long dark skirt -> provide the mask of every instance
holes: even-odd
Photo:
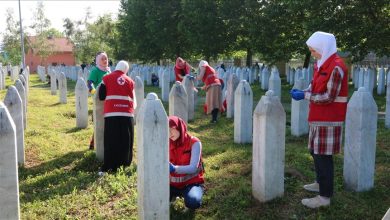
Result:
[[[114,117],[105,117],[104,136],[104,163],[101,170],[104,172],[111,171],[115,171],[121,166],[129,166],[131,163],[133,155],[134,126],[133,117],[116,116]]]

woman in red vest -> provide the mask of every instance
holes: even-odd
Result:
[[[175,66],[174,69],[176,80],[182,82],[182,81],[185,76],[185,75],[190,74],[190,72],[192,68],[192,66],[185,61],[185,60],[180,57],[179,56],[176,60]]]
[[[99,91],[99,99],[104,100],[104,117],[105,121],[104,128],[104,163],[98,175],[102,175],[102,172],[115,171],[121,166],[129,166],[132,160],[132,156],[134,135],[134,123],[133,119],[136,106],[134,88],[134,83],[132,79],[126,75],[130,65],[125,61],[120,61],[117,65],[115,71],[110,74],[104,76]]]
[[[343,129],[343,124],[345,120],[348,94],[348,74],[347,69],[343,61],[337,54],[336,40],[333,34],[322,32],[316,32],[306,41],[312,56],[316,58],[317,62],[314,66],[314,72],[313,79],[308,88],[303,91],[293,89],[290,93],[293,99],[297,100],[306,99],[310,101],[309,110],[309,141],[308,146],[311,154],[314,160],[316,175],[316,180],[313,184],[304,185],[304,189],[314,192],[319,192],[319,196],[303,199],[302,204],[310,208],[316,208],[330,205],[330,198],[333,194],[333,190],[334,168],[332,155],[340,152]]]
[[[210,114],[211,112],[212,118],[211,123],[216,123],[219,110],[223,108],[222,103],[222,96],[221,85],[222,87],[221,81],[217,76],[216,71],[210,66],[209,65],[207,61],[201,60],[199,64],[199,74],[197,77],[198,80],[202,80],[205,85],[203,88],[206,92],[206,102],[207,110],[206,114]]]
[[[187,127],[185,123],[181,118],[174,116],[169,116],[169,126],[170,132],[169,136],[170,140],[169,150],[170,166],[170,200],[173,201],[178,196],[184,197],[186,207],[193,209],[199,208],[201,205],[203,193],[203,188],[204,178],[203,176],[204,172],[202,160],[202,146],[199,139],[187,133]]]

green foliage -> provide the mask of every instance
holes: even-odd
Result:
[[[4,62],[3,64],[11,63],[13,65],[19,65],[21,62],[22,58],[21,54],[20,31],[20,23],[14,20],[15,16],[13,10],[9,7],[6,12],[6,31],[2,34],[3,36],[3,40],[2,45]],[[24,36],[25,38],[25,52],[27,48],[26,40],[26,36]]]
[[[368,192],[358,193],[344,190],[342,173],[343,161],[343,153],[334,157],[335,167],[335,194],[332,200],[331,207],[312,210],[303,207],[300,202],[302,198],[314,196],[315,194],[303,191],[302,185],[315,180],[313,161],[307,149],[307,136],[295,137],[290,135],[290,109],[291,99],[288,92],[291,88],[282,76],[282,102],[287,115],[285,157],[285,192],[283,197],[262,204],[253,198],[251,189],[252,155],[252,144],[233,144],[233,119],[228,119],[224,116],[218,118],[218,124],[209,124],[210,117],[203,114],[204,93],[200,93],[199,100],[195,115],[195,120],[189,123],[188,128],[190,133],[202,141],[205,166],[206,188],[201,208],[194,211],[184,209],[184,200],[179,199],[170,206],[170,219],[381,219],[388,208],[390,188],[390,129],[385,129],[383,117],[378,120],[375,183],[374,188]],[[75,124],[75,101],[74,92],[75,82],[68,81],[68,104],[59,104],[59,97],[50,95],[50,86],[40,82],[38,76],[33,74],[30,79],[30,87],[27,118],[28,125],[25,131],[26,151],[26,165],[19,168],[19,182],[21,213],[21,219],[137,219],[137,202],[136,143],[134,157],[131,167],[98,178],[97,171],[101,165],[93,151],[87,150],[92,133],[92,120],[87,129],[76,129]],[[264,92],[256,83],[252,88],[254,96],[254,109]],[[383,96],[374,95],[380,111],[384,111],[385,100]],[[152,92],[160,94],[161,90],[157,87],[145,86],[145,93]],[[1,90],[0,100],[4,99],[6,90]],[[89,109],[92,109],[92,100],[89,98]],[[12,85],[8,76],[5,84]],[[354,91],[350,86],[350,97]],[[166,110],[169,104],[163,103]]]

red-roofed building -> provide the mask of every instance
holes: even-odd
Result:
[[[26,63],[29,67],[31,72],[36,72],[38,65],[44,66],[53,65],[59,65],[64,64],[68,66],[75,66],[75,58],[73,49],[75,45],[71,41],[66,38],[57,38],[55,37],[51,38],[47,38],[47,41],[52,49],[51,50],[51,55],[48,56],[46,60],[44,60],[36,53],[40,50],[34,47],[36,40],[37,40],[35,36],[29,36],[28,39],[29,49],[26,54],[25,59]]]

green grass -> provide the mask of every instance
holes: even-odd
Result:
[[[344,190],[342,174],[343,154],[335,156],[335,194],[330,208],[322,208],[318,210],[310,210],[299,204],[302,198],[315,195],[302,189],[302,185],[314,180],[313,162],[307,150],[307,135],[302,137],[294,137],[290,135],[290,99],[288,92],[291,86],[283,84],[282,101],[287,115],[285,172],[285,196],[266,203],[261,203],[252,198],[251,179],[252,144],[233,144],[233,120],[221,116],[217,124],[209,124],[210,116],[203,115],[202,100],[198,103],[195,120],[189,124],[189,132],[201,139],[203,146],[203,153],[206,170],[206,189],[202,207],[194,212],[184,209],[183,199],[173,203],[170,211],[171,219],[381,219],[390,205],[390,129],[384,129],[384,119],[379,119],[377,137],[375,185],[373,189],[367,192],[359,193]],[[37,74],[32,74],[30,82],[30,89],[28,101],[28,126],[25,132],[26,148],[26,165],[19,168],[19,176],[21,215],[22,219],[137,219],[136,156],[131,166],[116,173],[99,178],[97,172],[101,164],[96,158],[94,152],[87,149],[93,131],[91,118],[88,129],[77,129],[75,118],[74,82],[68,81],[68,104],[59,104],[59,97],[50,95],[50,86],[40,82]],[[256,84],[252,86],[254,97],[254,109],[264,92]],[[375,96],[379,111],[384,111],[385,101],[384,96]],[[156,92],[159,96],[160,90],[156,87],[145,87],[145,93]],[[6,89],[0,92],[0,101],[4,98]],[[92,101],[90,97],[89,105],[92,110]],[[8,78],[7,85],[11,84]],[[168,105],[164,103],[166,110]]]

